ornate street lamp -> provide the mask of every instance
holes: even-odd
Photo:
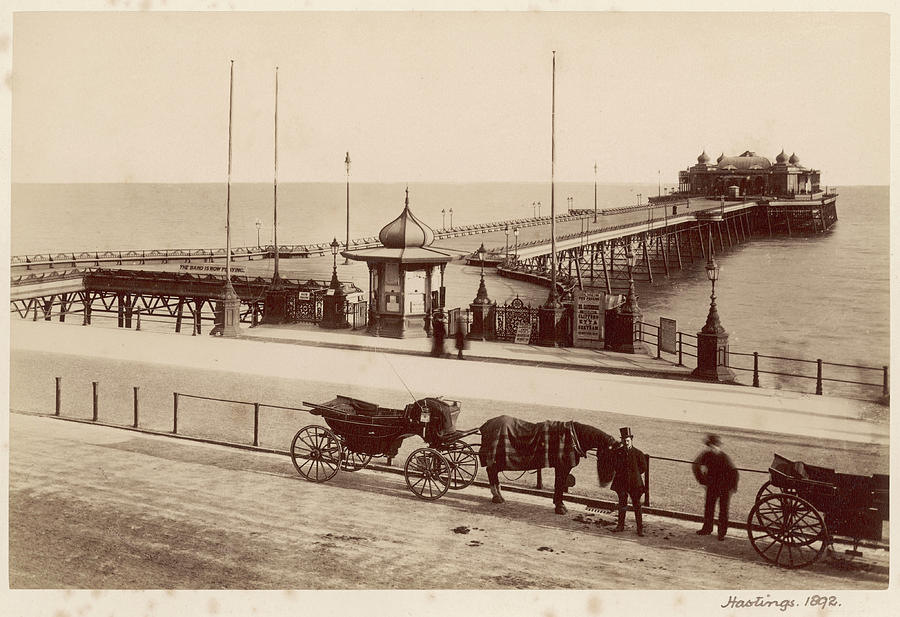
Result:
[[[509,226],[510,225],[506,224],[504,230],[506,238],[506,242],[505,257],[508,262],[509,256],[509,232],[510,234]]]
[[[637,194],[637,198],[638,200],[637,205],[639,205],[641,204],[641,200],[642,194],[640,193]]]
[[[633,273],[637,260],[633,245],[630,239],[625,246],[625,259],[628,270],[629,286],[624,304],[617,309],[614,320],[608,328],[607,341],[607,348],[626,353],[645,353],[645,346],[640,337],[635,338],[635,332],[639,330],[642,316],[634,286]]]
[[[336,257],[340,248],[340,244],[335,237],[329,245],[333,256],[333,271],[331,281],[323,302],[323,315],[319,325],[324,328],[335,329],[350,327],[344,308],[345,302],[345,296],[337,276],[336,265]]]
[[[345,164],[346,174],[346,241],[345,246],[347,251],[350,251],[349,240],[350,205],[349,194],[349,177],[351,162],[349,155],[349,152],[346,152]],[[350,263],[348,258],[345,257],[344,265],[348,265]]]
[[[518,227],[515,227],[513,231],[515,240],[515,245],[514,256],[517,261],[518,253],[518,241],[519,231]]]
[[[450,229],[453,229],[453,209],[451,208],[449,209],[450,221]]]
[[[494,317],[494,303],[489,299],[484,280],[484,260],[486,252],[483,242],[476,252],[479,258],[481,269],[481,275],[479,287],[475,298],[470,304],[473,320],[468,338],[478,338],[482,340],[489,338],[493,338],[494,327],[493,323]]]
[[[446,210],[442,208],[441,212],[442,216],[442,229],[446,229]]]
[[[542,217],[541,216],[541,203],[539,200],[537,203],[538,218]]]
[[[262,224],[261,220],[257,218],[255,222],[255,224],[257,231],[257,243],[258,249],[261,249],[260,235],[260,231]]]
[[[535,201],[534,200],[532,205],[533,207],[533,218],[537,218],[537,202]]]
[[[634,252],[632,243],[630,241],[626,247],[626,253],[625,258],[628,269],[629,281],[629,286],[625,303],[629,310],[633,311],[638,308],[637,303],[637,298],[635,292],[633,274],[633,270],[636,263],[636,256]]]
[[[705,325],[697,335],[698,339],[697,348],[697,367],[692,374],[697,377],[715,381],[734,381],[735,375],[728,366],[728,335],[719,319],[716,305],[715,284],[719,277],[720,268],[715,259],[711,243],[712,239],[710,234],[710,247],[709,258],[705,267],[707,277],[711,283],[710,306]]]

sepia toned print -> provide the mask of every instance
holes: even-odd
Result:
[[[890,15],[883,13],[550,11],[186,11],[164,8],[148,11],[13,11],[9,329],[8,604],[11,613],[118,614],[129,605],[152,615],[196,609],[221,614],[373,610],[380,591],[401,611],[608,615],[646,605],[668,614],[884,614],[894,593],[890,567]]]

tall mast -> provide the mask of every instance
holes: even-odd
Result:
[[[274,185],[273,203],[274,207],[273,218],[273,240],[275,253],[274,256],[274,265],[273,284],[277,286],[280,280],[279,269],[279,248],[277,236],[277,230],[278,226],[277,219],[277,183],[278,161],[278,68],[276,65],[275,70],[275,95],[274,118]]]
[[[228,157],[227,180],[226,203],[226,294],[228,288],[231,287],[231,250],[230,227],[230,195],[231,183],[232,161],[232,120],[233,98],[233,67],[234,61],[231,59],[230,74],[229,109],[228,134]]]
[[[551,288],[547,304],[549,306],[556,306],[557,302],[557,269],[556,246],[555,223],[555,52],[553,50],[552,73],[552,93],[551,126],[552,131],[551,140],[551,265],[552,269],[551,278]]]

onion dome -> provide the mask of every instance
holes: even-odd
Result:
[[[798,165],[800,160],[799,159],[795,153],[792,153],[791,157],[789,158],[789,162],[793,165]]]
[[[717,159],[717,164],[721,162],[724,157],[724,152],[720,154],[720,155]]]
[[[710,157],[706,154],[705,150],[698,156],[697,160],[699,164],[705,164],[709,162],[710,161]]]
[[[781,164],[785,163],[787,159],[787,157],[783,149],[782,149],[781,153],[776,157],[776,163]]]
[[[771,162],[765,157],[759,156],[750,151],[748,151],[738,156],[728,156],[724,157],[719,161],[718,165],[720,169],[733,170],[767,170],[772,166]]]
[[[406,192],[405,206],[403,212],[395,219],[382,228],[379,234],[379,240],[385,248],[405,248],[430,246],[434,240],[434,233],[432,229],[413,215],[409,208],[408,186]]]

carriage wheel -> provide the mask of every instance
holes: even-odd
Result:
[[[824,521],[820,513],[807,501],[795,495],[779,493],[773,493],[756,502],[750,512],[747,523],[749,539],[757,553],[770,562],[783,567],[792,568],[805,567],[818,559],[829,543],[829,539]]]
[[[422,499],[431,500],[438,499],[446,493],[450,485],[451,468],[446,458],[437,450],[430,448],[420,448],[411,453],[407,459],[404,469],[404,473],[407,485],[412,492]]]
[[[290,452],[293,463],[298,472],[306,479],[315,482],[324,482],[333,478],[341,467],[342,455],[342,450],[340,442],[333,432],[326,428],[316,425],[310,425],[299,430],[293,438]]]
[[[342,456],[340,468],[345,471],[352,472],[358,471],[366,467],[372,459],[372,456],[355,452],[344,446]]]
[[[478,459],[472,447],[464,441],[457,440],[450,445],[444,455],[450,466],[450,489],[457,490],[463,489],[471,485],[475,480],[478,469]]]
[[[506,481],[513,482],[518,480],[524,476],[527,471],[523,470],[521,471],[502,471],[500,472]]]

